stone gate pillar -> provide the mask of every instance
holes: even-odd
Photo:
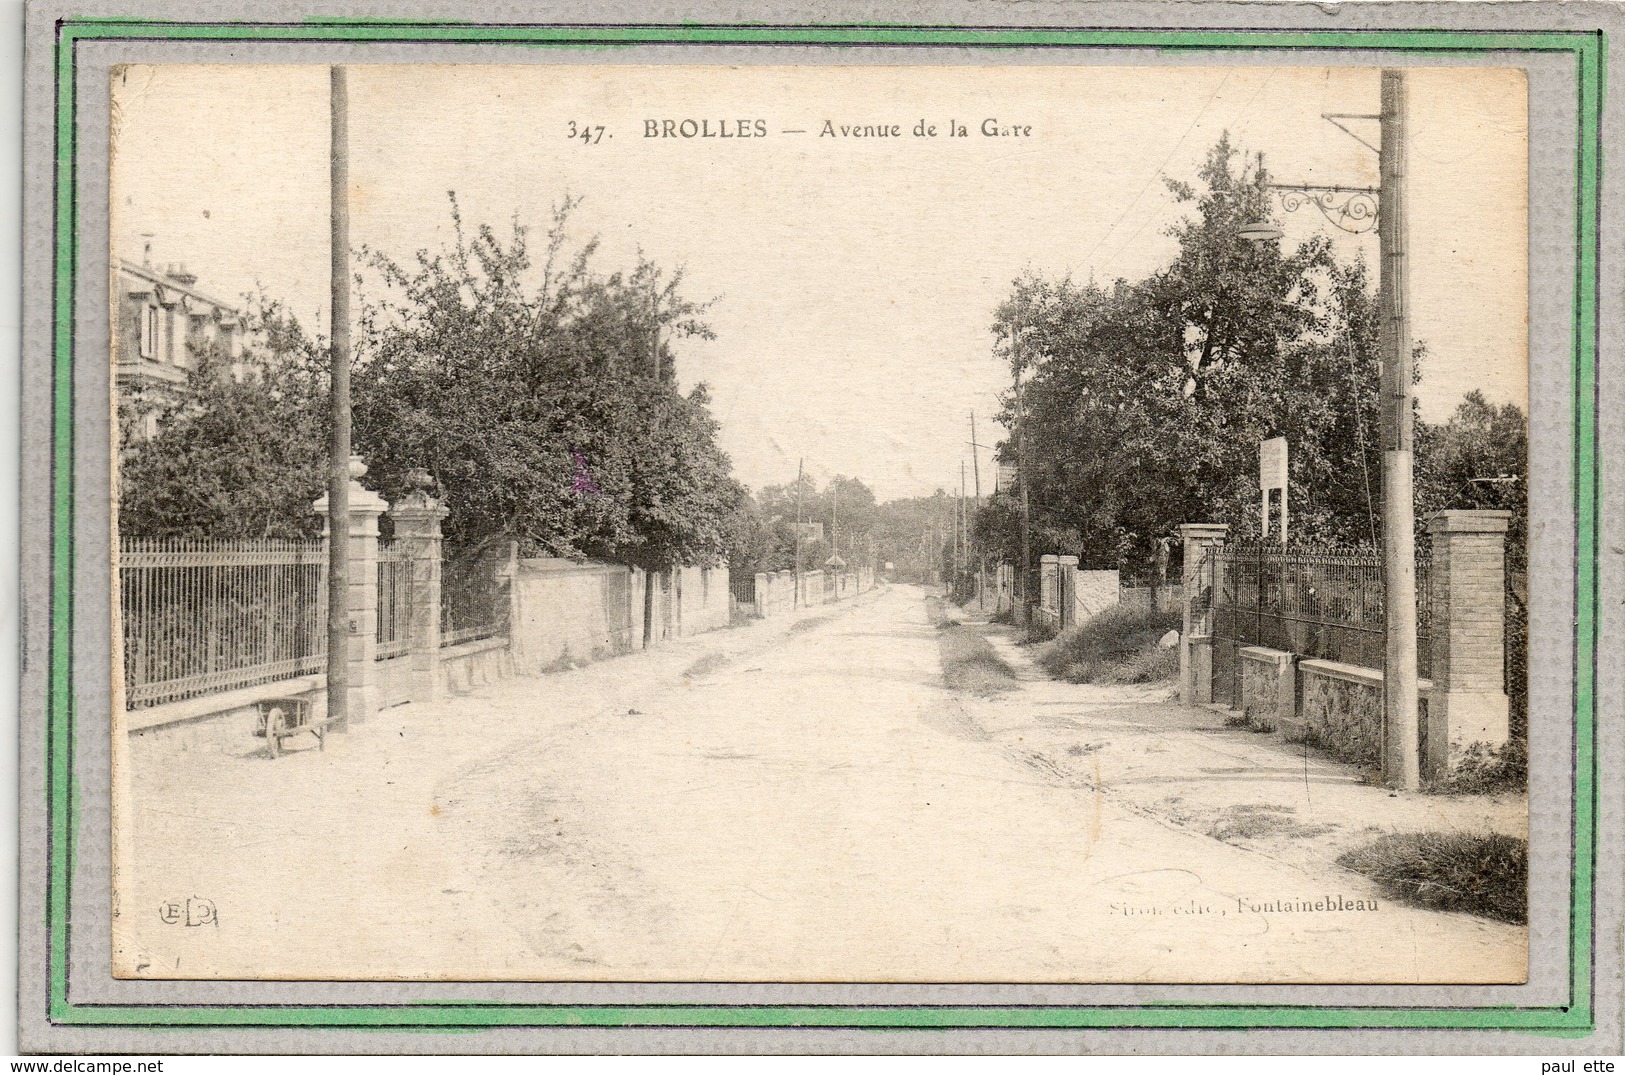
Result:
[[[1183,705],[1192,706],[1207,704],[1212,701],[1212,648],[1210,619],[1211,595],[1202,592],[1209,583],[1209,576],[1201,570],[1207,550],[1225,544],[1230,525],[1218,523],[1186,523],[1179,526],[1183,546],[1182,587],[1183,623],[1180,638],[1180,697]]]
[[[1056,554],[1043,554],[1040,558],[1040,606],[1050,611],[1057,610],[1059,603],[1059,569],[1058,565],[1059,559]]]
[[[376,674],[376,651],[378,582],[377,578],[379,518],[389,506],[377,493],[361,487],[358,479],[365,475],[367,468],[359,455],[350,457],[349,514],[346,527],[348,546],[348,600],[346,605],[349,639],[347,697],[350,723],[360,723],[377,713]],[[324,495],[313,504],[313,513],[323,516],[323,541],[333,541],[328,496]]]
[[[1503,510],[1448,510],[1435,515],[1428,524],[1432,547],[1429,585],[1432,692],[1428,695],[1426,771],[1432,776],[1447,772],[1463,750],[1477,742],[1498,749],[1508,740],[1508,700],[1504,687],[1505,576],[1505,541],[1511,513]]]
[[[1077,623],[1077,571],[1078,557],[1069,553],[1057,556],[1058,572],[1058,582],[1059,624],[1062,630]]]
[[[437,701],[443,693],[440,671],[441,625],[441,595],[443,579],[443,544],[441,524],[450,511],[437,499],[422,491],[414,491],[389,507],[389,514],[394,524],[396,545],[410,564],[411,585],[406,627],[410,648],[411,696],[414,700]]]

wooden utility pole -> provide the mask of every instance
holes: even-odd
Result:
[[[653,633],[654,590],[658,576],[664,578],[665,569],[645,570],[644,587],[643,647],[647,649],[652,641]],[[658,289],[652,279],[650,302],[651,326],[651,366],[652,378],[657,389],[661,379],[660,344],[658,314]],[[653,411],[657,424],[659,412],[657,406]]]
[[[970,411],[971,446],[973,450],[973,458],[974,492],[975,496],[974,507],[979,513],[981,496],[979,472],[979,452],[982,446],[977,442],[974,411]],[[979,553],[978,558],[976,590],[979,610],[985,608],[984,596],[986,569],[986,560],[985,553]]]
[[[838,523],[839,489],[838,481],[832,479],[829,486],[832,498],[831,542],[832,558],[838,558]]]
[[[1408,319],[1407,121],[1406,78],[1403,70],[1385,69],[1381,75],[1380,187],[1378,225],[1380,252],[1380,303],[1382,374],[1381,430],[1383,453],[1384,582],[1386,611],[1384,777],[1390,787],[1415,791],[1420,785],[1413,479],[1412,344]]]
[[[331,426],[328,506],[327,714],[331,730],[347,732],[349,719],[348,670],[351,631],[348,610],[349,564],[349,462],[351,451],[350,404],[350,298],[348,176],[347,72],[343,66],[330,67],[330,370]]]
[[[973,467],[975,506],[979,509],[981,496],[979,470],[979,458],[978,453],[982,446],[977,442],[974,412],[973,410],[970,414],[970,423],[971,439],[970,444],[973,449]]]
[[[961,490],[959,502],[960,506],[961,555],[960,578],[969,573],[969,566],[971,561],[970,542],[970,520],[969,509],[966,497],[966,469],[963,459],[961,465]]]
[[[1025,427],[1021,389],[1020,324],[1019,319],[1012,323],[1012,363],[1014,371],[1014,395],[1017,459],[1017,480],[1020,504],[1020,565],[1015,590],[1017,623],[1024,628],[1028,625],[1027,592],[1030,568],[1030,505],[1028,487],[1028,474],[1025,462]]]
[[[794,577],[795,599],[793,604],[798,606],[802,604],[802,574],[801,570],[802,556],[803,491],[804,458],[798,461],[798,475],[796,489],[797,516],[795,542],[795,560]]]

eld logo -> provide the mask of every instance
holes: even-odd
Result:
[[[216,908],[211,900],[195,897],[180,901],[169,901],[162,904],[159,909],[160,919],[167,924],[175,925],[180,924],[190,927],[219,924]]]

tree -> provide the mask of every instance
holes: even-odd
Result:
[[[1260,440],[1284,435],[1290,443],[1294,540],[1344,541],[1369,539],[1377,493],[1375,436],[1377,369],[1375,304],[1363,262],[1338,263],[1324,237],[1285,252],[1278,241],[1255,244],[1239,237],[1242,224],[1271,215],[1263,158],[1242,163],[1226,136],[1209,152],[1196,187],[1171,180],[1169,187],[1197,212],[1169,228],[1180,249],[1171,264],[1140,281],[1118,280],[1108,288],[1028,275],[1018,279],[992,324],[995,346],[1021,387],[1026,448],[1020,480],[1027,482],[1035,552],[1073,552],[1086,567],[1147,566],[1182,521],[1229,520],[1237,539],[1257,538],[1257,453]],[[994,498],[977,524],[980,539],[1012,560],[1019,519],[1013,499]],[[998,419],[1012,430],[1016,421],[1013,388]],[[999,446],[1001,461],[1017,463],[1013,437]]]
[[[596,241],[571,249],[566,226],[573,201],[556,211],[540,266],[533,265],[525,228],[515,222],[506,239],[487,226],[466,235],[453,197],[454,241],[441,252],[420,251],[406,266],[376,253],[362,253],[375,293],[360,303],[360,329],[352,373],[353,443],[370,465],[366,482],[392,501],[411,491],[418,467],[433,475],[451,510],[445,525],[448,555],[469,559],[516,540],[527,554],[603,558],[659,571],[674,564],[710,565],[721,557],[743,493],[719,444],[706,386],[678,393],[672,340],[707,335],[702,305],[683,298],[681,277],[642,259],[631,273],[601,273],[593,267]],[[121,532],[153,536],[296,536],[314,532],[309,506],[325,486],[328,351],[274,304],[262,303],[253,349],[243,360],[244,377],[224,376],[224,356],[200,353],[187,391],[169,399],[125,401],[122,425],[128,432],[121,469]],[[143,442],[134,433],[151,417],[158,435]]]
[[[680,297],[681,274],[668,277],[646,260],[629,275],[599,273],[593,269],[594,241],[569,254],[566,227],[572,201],[556,212],[541,266],[533,266],[525,228],[516,222],[505,240],[485,226],[466,236],[453,198],[454,241],[447,251],[419,253],[411,269],[375,253],[368,258],[391,298],[370,305],[355,382],[356,444],[374,460],[378,486],[387,496],[406,491],[413,468],[428,469],[444,492],[451,512],[446,525],[448,550],[471,556],[494,544],[514,540],[529,554],[605,558],[658,571],[677,563],[712,564],[722,555],[725,531],[741,492],[719,447],[705,385],[679,395],[669,336],[659,341],[660,378],[653,378],[657,333],[704,337],[703,306]]]
[[[276,304],[261,298],[251,313],[251,337],[258,342],[234,360],[213,346],[189,348],[193,362],[184,391],[135,393],[120,399],[119,531],[122,536],[157,538],[305,538],[320,532],[320,521],[311,512],[311,503],[323,492],[327,398],[325,356],[307,342],[296,320]]]

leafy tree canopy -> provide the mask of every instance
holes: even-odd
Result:
[[[408,263],[364,251],[358,282],[378,290],[363,298],[352,371],[353,443],[370,465],[366,482],[391,500],[409,492],[414,469],[428,470],[451,509],[445,528],[449,553],[468,556],[513,539],[527,555],[592,556],[656,569],[678,563],[709,564],[721,557],[744,496],[720,447],[705,385],[678,393],[672,341],[710,335],[701,305],[684,297],[681,277],[642,259],[629,274],[595,268],[596,241],[572,250],[566,227],[573,201],[556,211],[541,258],[532,257],[527,229],[515,222],[506,237],[485,226],[466,233],[453,196],[454,241],[441,252],[421,251]],[[157,437],[128,437],[122,474],[123,533],[225,536],[309,532],[309,504],[325,484],[327,350],[271,306],[242,378],[222,377],[219,361],[201,360],[186,394],[153,404]],[[130,431],[148,418],[130,412]]]
[[[1012,380],[999,421],[1017,427],[1017,383],[1026,444],[1001,443],[1000,459],[1015,464],[1019,453],[1030,500],[1034,552],[1075,552],[1083,566],[1145,568],[1182,521],[1227,521],[1240,541],[1258,536],[1257,448],[1261,440],[1284,435],[1289,444],[1292,540],[1346,544],[1378,539],[1381,501],[1378,419],[1378,330],[1373,275],[1361,259],[1339,261],[1324,236],[1287,249],[1279,239],[1255,244],[1240,237],[1241,225],[1273,217],[1263,158],[1243,159],[1225,136],[1211,149],[1195,183],[1169,182],[1175,197],[1195,211],[1168,229],[1179,249],[1171,264],[1141,280],[1100,286],[1028,274],[1016,280],[992,327],[997,352],[1010,367]],[[1020,513],[1007,492],[989,502],[977,524],[981,542],[1015,560]]]

